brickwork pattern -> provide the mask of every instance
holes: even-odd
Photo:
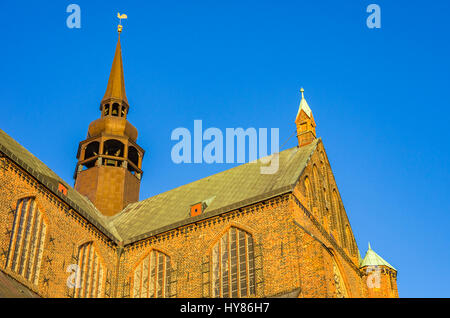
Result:
[[[0,269],[41,296],[46,297],[67,297],[71,294],[67,286],[67,280],[71,274],[67,272],[67,267],[72,264],[78,264],[76,259],[78,247],[84,243],[92,241],[104,260],[105,270],[114,272],[117,258],[115,251],[116,247],[104,235],[62,202],[28,174],[6,158],[0,158],[0,252]],[[37,206],[48,222],[47,232],[45,240],[43,257],[38,285],[34,285],[9,269],[5,267],[7,258],[11,232],[17,201],[26,197],[35,197]]]

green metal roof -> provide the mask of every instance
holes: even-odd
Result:
[[[309,145],[300,148],[296,147],[280,152],[279,157],[279,170],[273,174],[261,174],[261,162],[244,164],[222,172],[179,187],[169,191],[129,205],[121,212],[110,220],[126,244],[136,241],[191,222],[206,218],[248,205],[256,203],[274,196],[292,191],[304,169],[311,155],[317,147],[319,138]],[[194,217],[190,217],[190,206],[202,201],[208,205],[201,215]]]
[[[118,214],[112,217],[103,216],[89,200],[64,182],[60,177],[27,150],[4,132],[0,129],[0,151],[28,172],[110,238],[116,242],[123,242],[127,244],[155,235],[174,228],[262,201],[292,191],[301,175],[317,145],[321,140],[317,139],[310,145],[288,149],[279,153],[279,170],[273,174],[261,174],[261,161],[244,164],[222,172],[179,187],[138,202],[130,204]],[[200,216],[190,217],[190,206],[199,202],[205,203],[206,208]],[[68,189],[67,197],[58,191],[58,183],[63,183]]]
[[[361,261],[360,268],[367,266],[385,266],[390,268],[396,271],[397,270],[374,251],[371,248],[370,244],[369,242],[368,249],[368,250],[363,260]]]
[[[65,202],[89,221],[106,235],[115,241],[119,241],[120,238],[114,228],[108,226],[107,218],[100,213],[87,197],[82,195],[71,187],[47,166],[2,130],[0,128],[0,151],[29,173]],[[58,183],[62,183],[68,190],[67,197],[58,191]]]

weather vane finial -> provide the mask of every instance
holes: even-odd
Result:
[[[123,19],[127,19],[127,16],[128,15],[124,14],[117,13],[117,17],[119,18],[118,33],[120,34],[123,28],[123,26],[121,24],[121,20]]]

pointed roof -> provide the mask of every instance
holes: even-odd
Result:
[[[300,115],[301,110],[303,110],[306,114],[307,116],[311,118],[312,112],[309,106],[304,97],[304,90],[302,87],[300,91],[302,95],[302,97],[299,105],[299,109],[297,115],[296,119],[297,118],[298,119]]]
[[[361,261],[360,268],[367,266],[385,266],[390,268],[396,271],[397,270],[374,251],[371,249],[370,242],[368,245],[368,250],[363,260]]]
[[[104,96],[102,102],[112,99],[118,99],[124,101],[128,105],[127,97],[126,97],[124,77],[122,58],[121,49],[120,36],[120,32],[119,35],[117,44],[114,58],[110,74],[106,91]]]

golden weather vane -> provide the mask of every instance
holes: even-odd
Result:
[[[123,28],[123,26],[121,24],[121,20],[123,19],[127,19],[127,15],[125,14],[123,14],[117,13],[117,18],[119,18],[118,33],[122,33],[121,32]]]

